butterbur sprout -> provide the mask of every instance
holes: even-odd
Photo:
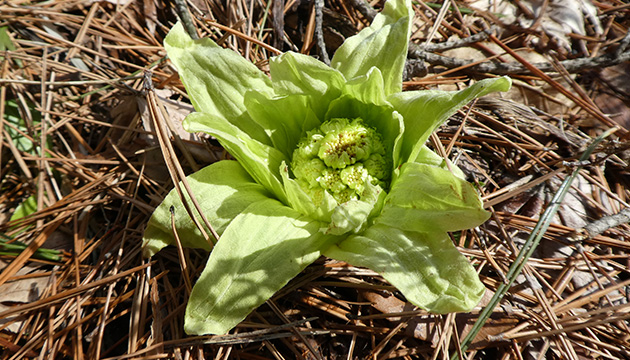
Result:
[[[319,128],[309,131],[306,137],[301,140],[293,154],[291,165],[291,170],[302,190],[309,194],[315,206],[320,206],[325,192],[333,196],[338,205],[351,200],[357,200],[365,196],[367,191],[382,191],[391,170],[385,156],[385,150],[379,135],[375,130],[364,126],[360,118],[356,118],[351,122],[347,119],[339,118],[324,122]]]
[[[174,241],[169,208],[174,207],[174,222],[183,246],[211,250],[210,257],[188,300],[184,324],[187,334],[225,334],[321,255],[373,270],[381,274],[413,304],[434,313],[469,311],[478,303],[485,289],[472,265],[458,251],[446,233],[476,227],[489,218],[474,187],[466,181],[461,171],[424,145],[431,133],[458,109],[477,97],[511,88],[509,77],[482,80],[461,91],[402,91],[402,76],[413,17],[410,0],[390,0],[369,27],[345,41],[335,54],[329,66],[309,56],[291,52],[270,59],[270,78],[235,52],[220,47],[210,39],[192,40],[178,23],[165,38],[165,47],[196,110],[183,121],[186,131],[212,134],[237,161],[217,161],[186,178],[205,215],[220,236],[213,250],[188,215],[177,193],[172,190],[152,215],[144,235],[144,255],[151,256]]]

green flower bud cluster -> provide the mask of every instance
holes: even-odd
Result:
[[[311,130],[299,143],[293,154],[291,167],[296,180],[316,204],[320,204],[327,191],[339,203],[360,199],[367,187],[372,185],[386,188],[390,173],[390,165],[385,155],[385,151],[380,134],[373,129],[364,125],[362,119],[334,118],[325,122],[317,129]]]

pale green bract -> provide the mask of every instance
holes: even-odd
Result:
[[[403,293],[407,300],[421,308],[438,313],[469,311],[477,304],[485,289],[471,264],[457,250],[446,233],[478,226],[490,216],[483,210],[479,195],[457,167],[447,163],[424,145],[431,132],[472,99],[497,91],[507,91],[512,83],[509,78],[486,79],[458,92],[402,90],[402,75],[411,28],[412,13],[410,0],[389,0],[372,25],[346,41],[335,53],[330,67],[309,56],[289,52],[270,59],[270,78],[235,52],[222,48],[209,39],[192,40],[178,23],[165,38],[165,46],[197,111],[186,118],[183,125],[190,132],[205,132],[215,137],[238,161],[219,161],[186,178],[204,213],[220,237],[192,291],[185,314],[185,331],[190,334],[224,334],[322,255],[375,270]],[[176,192],[172,191],[155,211],[144,234],[144,254],[150,256],[174,241],[170,209],[174,208],[174,222],[183,246],[211,250],[209,245],[189,217]]]

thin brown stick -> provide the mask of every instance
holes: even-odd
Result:
[[[147,94],[147,101],[153,122],[158,136],[157,137],[163,151],[164,157],[169,173],[181,200],[188,214],[206,239],[211,247],[220,239],[218,235],[204,214],[186,179],[185,175],[179,163],[176,159],[174,149],[173,149],[164,126],[163,113],[159,111],[156,102],[156,97],[153,90],[150,73],[147,73],[145,87]],[[180,182],[186,190],[188,195],[205,225],[210,231],[215,240],[210,239],[205,230],[193,213],[179,186]]]

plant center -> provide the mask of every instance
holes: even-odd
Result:
[[[300,185],[311,197],[316,204],[320,204],[327,191],[339,203],[360,199],[369,187],[379,186],[384,189],[387,187],[390,173],[390,167],[380,134],[374,129],[364,125],[362,119],[358,118],[352,120],[343,118],[335,118],[323,123],[318,129],[310,130],[306,136],[302,138],[293,154],[291,167],[296,180]]]

